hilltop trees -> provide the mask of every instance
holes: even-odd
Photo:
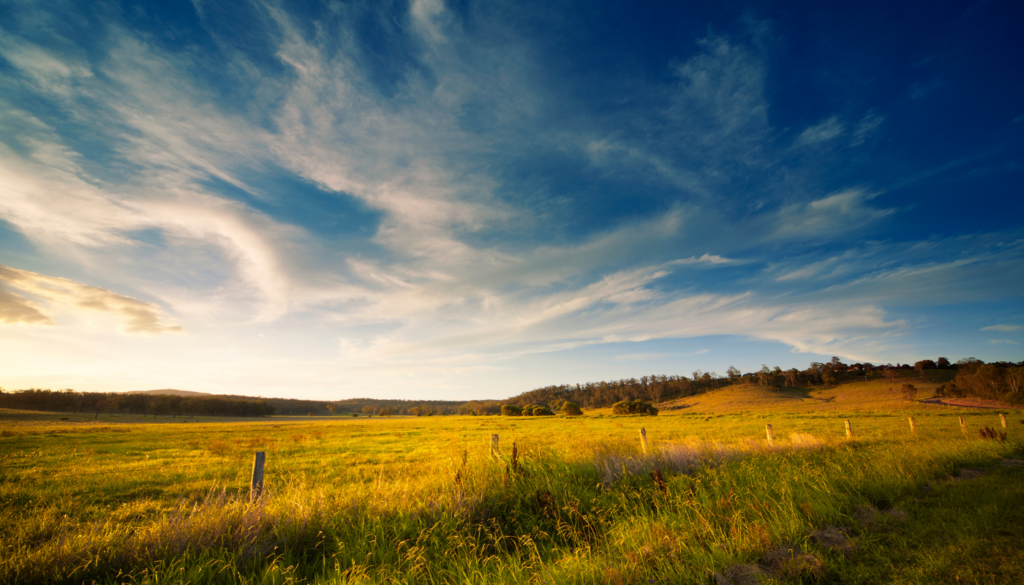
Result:
[[[957,362],[957,375],[953,381],[939,386],[936,390],[940,396],[959,397],[973,396],[978,398],[1004,400],[1013,404],[1024,404],[1024,393],[1021,388],[1024,377],[1024,362],[1016,364],[1010,363],[997,363],[987,364],[975,358],[965,358]]]
[[[914,364],[914,369],[918,371],[921,377],[924,377],[924,371],[937,368],[936,362],[927,359],[925,360],[920,360]]]

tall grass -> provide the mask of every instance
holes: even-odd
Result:
[[[854,417],[860,439],[844,441],[840,419],[776,415],[776,445],[769,447],[760,436],[765,421],[756,414],[696,421],[690,417],[517,421],[475,418],[296,425],[219,425],[179,431],[167,425],[62,434],[59,426],[20,427],[1,444],[0,519],[4,526],[0,582],[274,583],[297,582],[370,583],[703,583],[730,566],[753,563],[780,547],[821,548],[813,532],[835,526],[856,527],[858,509],[888,509],[929,482],[1021,454],[1020,432],[1007,441],[964,439],[952,417],[919,415],[919,437],[909,437],[904,417]],[[249,503],[245,477],[253,448],[268,450],[267,484],[262,499]],[[502,434],[503,457],[491,458],[485,440],[494,429]],[[635,431],[643,424],[653,440],[648,456],[641,455]]]

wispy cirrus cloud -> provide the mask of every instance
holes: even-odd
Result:
[[[1010,332],[1021,331],[1024,327],[1017,325],[1001,324],[997,324],[999,325],[988,326],[981,328],[980,331],[989,331]]]
[[[846,133],[846,128],[836,115],[805,129],[797,138],[795,143],[800,146],[810,146],[830,141]]]
[[[769,340],[803,351],[873,358],[909,326],[892,308],[965,299],[1007,299],[1020,253],[1003,233],[1004,250],[898,237],[886,228],[906,204],[885,203],[894,186],[848,171],[901,128],[893,113],[865,101],[861,111],[811,113],[814,124],[781,120],[773,81],[773,23],[745,19],[731,36],[700,31],[679,43],[671,56],[617,76],[607,59],[584,91],[564,84],[587,61],[551,48],[571,37],[534,38],[519,5],[480,4],[469,10],[433,0],[397,5],[351,2],[311,14],[295,6],[256,1],[237,8],[197,3],[199,43],[182,43],[164,30],[137,30],[138,19],[119,17],[115,7],[83,38],[58,26],[33,26],[44,11],[13,7],[0,47],[5,64],[0,119],[0,218],[48,259],[45,271],[69,276],[59,299],[10,286],[0,299],[5,324],[66,326],[75,314],[111,315],[127,330],[170,331],[162,306],[197,337],[206,326],[215,346],[230,329],[261,328],[258,339],[293,336],[307,353],[332,352],[315,370],[328,378],[334,357],[369,376],[483,375],[524,356],[609,344],[720,335]],[[141,305],[72,286],[94,270],[108,289],[136,291],[161,305]],[[95,308],[76,304],[74,295],[98,294]],[[131,310],[150,314],[135,324]]]

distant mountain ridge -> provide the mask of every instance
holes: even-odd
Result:
[[[210,393],[191,391],[172,389],[156,389],[154,390],[139,390],[122,392],[125,394],[137,394],[160,395],[191,396],[211,396]]]

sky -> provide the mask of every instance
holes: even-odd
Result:
[[[0,0],[0,387],[114,391],[172,388],[206,392],[332,400],[355,397],[458,400],[506,397],[545,385],[771,366],[806,368],[811,361],[894,363],[938,358],[1021,361],[1024,351],[1024,6],[1019,2],[533,2],[529,1],[195,2]]]

